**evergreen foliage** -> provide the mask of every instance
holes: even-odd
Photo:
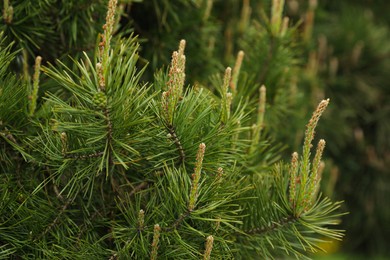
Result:
[[[386,241],[390,233],[389,223],[390,215],[385,198],[390,196],[389,188],[390,182],[388,171],[389,164],[390,144],[388,136],[390,130],[389,117],[389,75],[390,63],[388,58],[390,53],[389,45],[390,39],[389,23],[387,15],[382,15],[389,7],[388,3],[376,0],[374,5],[368,1],[348,1],[343,3],[335,1],[320,6],[318,21],[315,26],[315,35],[314,39],[318,44],[317,56],[319,67],[317,84],[322,87],[326,96],[330,97],[334,106],[325,117],[324,123],[319,128],[319,133],[327,139],[336,141],[328,146],[327,153],[334,163],[331,170],[334,180],[338,175],[338,180],[335,185],[335,196],[346,199],[345,207],[351,214],[344,216],[343,225],[348,231],[344,248],[352,252],[367,255],[382,255],[387,258],[390,254]],[[338,131],[328,131],[335,127]]]
[[[260,11],[249,20],[250,1],[244,1],[236,48],[245,50],[212,51],[213,39],[205,40],[210,32],[218,29],[212,14],[212,1],[178,1],[177,6],[165,1],[145,1],[144,7],[156,11],[159,36],[172,38],[155,41],[149,37],[140,60],[140,46],[146,34],[136,37],[118,15],[135,6],[110,0],[106,16],[101,12],[107,8],[104,2],[42,1],[34,5],[29,1],[3,1],[3,34],[0,46],[0,157],[1,182],[0,227],[0,258],[47,259],[77,259],[81,258],[106,259],[145,259],[278,258],[286,255],[304,259],[320,249],[319,242],[324,238],[342,239],[343,232],[332,226],[338,224],[341,215],[340,202],[333,202],[319,191],[323,166],[321,162],[325,141],[320,139],[313,157],[311,153],[316,126],[330,100],[320,101],[307,126],[301,156],[294,152],[290,164],[280,160],[282,146],[295,139],[295,134],[280,127],[288,117],[299,118],[291,112],[303,100],[294,85],[296,73],[303,73],[305,68],[299,58],[302,38],[297,25],[290,27],[287,18],[283,18],[284,1],[276,0],[257,7]],[[202,24],[191,39],[180,41],[178,50],[173,52],[168,69],[157,69],[165,60],[161,58],[167,51],[161,47],[155,54],[148,44],[177,44],[183,30],[188,30],[188,25],[182,22],[188,13]],[[145,58],[151,60],[154,77],[146,69]],[[236,66],[222,70],[224,58]],[[37,28],[31,31],[31,40],[22,32],[31,26]],[[35,56],[35,65],[31,70],[28,56]],[[223,10],[235,5],[233,1],[226,1],[227,8]],[[243,63],[244,51],[249,61]],[[134,23],[136,33],[141,24]]]

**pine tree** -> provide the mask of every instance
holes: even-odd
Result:
[[[296,26],[288,27],[288,18],[282,18],[284,1],[273,0],[269,19],[262,10],[264,20],[248,19],[249,2],[244,0],[240,40],[235,46],[240,47],[234,67],[220,70],[221,62],[201,67],[191,76],[191,58],[205,63],[215,54],[201,44],[198,56],[186,55],[192,40],[181,40],[167,68],[156,69],[152,80],[140,54],[141,40],[129,31],[116,12],[130,6],[110,0],[102,31],[94,41],[92,32],[100,32],[96,16],[104,7],[103,3],[84,4],[78,21],[72,13],[80,2],[70,1],[63,5],[49,1],[41,1],[32,7],[29,1],[3,1],[3,32],[0,53],[0,163],[1,175],[0,238],[1,258],[77,259],[82,258],[134,259],[233,258],[275,258],[288,255],[303,258],[321,249],[318,244],[322,237],[341,239],[343,231],[331,228],[339,223],[340,205],[321,195],[319,188],[323,168],[322,157],[326,141],[319,140],[313,157],[311,151],[317,124],[329,103],[328,98],[320,101],[306,127],[302,152],[293,154],[290,163],[281,162],[281,144],[295,138],[282,129],[277,133],[282,120],[293,113],[285,113],[296,106],[293,86],[289,82],[295,73],[302,73],[297,42],[302,40]],[[196,19],[209,19],[213,1],[194,1]],[[46,27],[64,33],[60,37],[48,30],[49,41],[39,37]],[[36,27],[34,37],[21,38],[29,26]],[[258,66],[250,66],[258,61],[257,53],[269,53]],[[168,8],[172,4],[154,1],[152,6]],[[21,24],[23,15],[35,22]],[[31,71],[29,60],[37,54],[34,65]],[[224,55],[227,60],[233,60],[229,50]],[[63,17],[59,20],[51,21],[51,17]],[[244,56],[248,56],[248,64],[243,63]],[[194,82],[186,86],[189,77]],[[38,17],[45,18],[40,25]],[[261,67],[265,72],[257,75]],[[79,47],[85,51],[76,53]],[[96,43],[93,51],[89,46]]]

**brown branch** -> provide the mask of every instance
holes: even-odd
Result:
[[[145,181],[141,183],[134,187],[132,191],[129,194],[130,198],[132,196],[137,192],[141,190],[145,189],[149,186],[149,182]]]
[[[92,158],[102,157],[104,154],[104,152],[95,152],[95,153],[79,155],[74,154],[76,155],[69,154],[67,153],[63,154],[63,157],[66,159],[83,160],[89,159]]]
[[[107,130],[108,132],[107,141],[109,145],[110,146],[111,146],[113,134],[113,127],[112,122],[110,116],[110,112],[108,108],[106,108],[105,107],[104,112],[107,122]],[[113,164],[113,162],[111,154],[111,149],[109,149],[109,158],[110,164]]]
[[[190,209],[189,211],[188,209],[186,212],[180,215],[178,219],[175,220],[175,221],[171,226],[164,228],[163,229],[164,232],[170,232],[178,228],[181,224],[184,219],[188,217],[191,213]]]
[[[168,131],[171,137],[170,137],[171,139],[175,144],[179,153],[180,157],[180,163],[183,163],[185,160],[185,153],[182,145],[178,137],[177,136],[175,129],[172,125],[168,125],[167,128]]]
[[[46,229],[36,238],[33,240],[36,241],[40,239],[44,236],[56,225],[57,225],[60,220],[60,218],[64,212],[65,212],[68,207],[72,202],[74,200],[69,200],[61,207],[60,211],[57,216],[52,222],[52,223],[48,225]]]
[[[0,132],[1,137],[2,136],[13,143],[18,145],[18,142],[17,141],[10,131],[5,127],[5,132]]]
[[[260,235],[270,232],[282,227],[296,222],[299,218],[295,216],[291,215],[290,216],[283,218],[277,222],[272,222],[272,224],[268,226],[255,228],[249,230],[245,232],[246,234],[255,235],[255,234]]]

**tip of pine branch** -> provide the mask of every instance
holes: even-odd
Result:
[[[42,60],[42,57],[41,56],[37,56],[36,59],[36,63],[39,63],[40,64]]]
[[[265,93],[266,92],[266,88],[265,85],[262,85],[260,88],[260,93]]]
[[[232,67],[227,67],[225,71],[225,75],[229,75],[229,77],[230,77],[232,69],[230,68]]]
[[[184,54],[185,46],[186,46],[186,42],[183,38],[179,43],[179,52],[180,56]]]

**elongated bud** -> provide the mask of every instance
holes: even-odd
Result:
[[[141,209],[139,212],[138,217],[138,230],[140,231],[144,229],[144,219],[145,215],[144,210]]]
[[[251,14],[250,0],[243,0],[243,4],[242,6],[241,13],[238,30],[239,30],[240,33],[244,33],[248,26]]]
[[[321,139],[318,144],[315,156],[313,160],[311,173],[309,183],[309,188],[307,192],[308,196],[311,196],[307,199],[307,203],[306,207],[310,206],[313,201],[315,200],[316,193],[319,187],[320,174],[321,168],[320,170],[321,164],[321,158],[324,150],[325,144],[325,140]]]
[[[289,171],[290,178],[289,189],[289,199],[290,205],[294,210],[296,203],[297,189],[298,173],[298,153],[296,152],[295,151],[292,155],[291,163]]]
[[[264,123],[265,108],[266,102],[266,87],[263,85],[262,85],[259,91],[260,91],[260,96],[259,101],[258,112],[257,125],[262,128]]]
[[[315,134],[315,129],[320,118],[323,113],[328,105],[330,100],[328,99],[326,100],[322,100],[317,107],[317,108],[314,112],[308,124],[307,123],[307,128],[305,134],[304,146],[304,150],[303,154],[304,160],[308,160],[309,159],[311,144]]]
[[[106,17],[106,25],[105,23],[104,28],[110,36],[111,35],[112,35],[115,23],[115,17],[117,4],[117,0],[109,0],[108,7],[108,9]]]
[[[231,68],[229,67],[227,67],[225,71],[225,73],[223,83],[221,97],[222,95],[222,99],[221,106],[222,104],[221,111],[221,121],[222,123],[226,123],[229,117],[230,111],[230,107],[228,99],[228,92],[231,79]]]
[[[14,11],[12,5],[9,4],[9,0],[4,0],[3,11],[3,19],[7,25],[12,23]]]
[[[181,39],[179,43],[179,47],[178,51],[179,55],[180,56],[184,55],[185,45],[186,47],[186,42],[183,38],[182,41]]]
[[[192,184],[190,194],[188,210],[191,211],[194,209],[196,202],[198,194],[198,186],[201,175],[201,172],[203,160],[205,152],[206,145],[204,143],[200,143],[196,159],[196,163],[195,165],[194,172],[192,175]]]
[[[168,81],[166,84],[166,91],[163,92],[162,101],[162,105],[163,115],[168,125],[172,125],[173,121],[173,115],[177,105],[181,98],[182,97],[185,79],[185,65],[186,59],[184,53],[186,42],[185,40],[180,40],[178,51],[174,51],[172,55],[171,64],[168,76]]]
[[[216,222],[215,225],[215,231],[219,231],[218,230],[220,227],[221,221],[221,217],[218,217]]]
[[[231,71],[232,71],[230,67],[227,67],[225,71],[223,85],[223,89],[224,93],[228,93],[230,81],[231,79]]]
[[[104,33],[101,36],[101,40],[99,44],[99,59],[102,65],[103,69],[105,72],[107,65],[108,67],[109,53],[111,43],[111,39],[113,34],[115,23],[115,17],[117,5],[117,0],[109,0],[108,4],[108,8],[106,18],[106,22],[103,26]]]
[[[206,7],[204,12],[203,19],[204,21],[209,20],[207,19],[211,16],[210,15],[212,8],[213,4],[213,0],[206,0]]]
[[[103,68],[101,63],[99,61],[96,65],[96,70],[98,78],[99,86],[99,88],[101,91],[105,91],[105,81]]]
[[[322,176],[325,166],[325,164],[322,160],[319,164],[317,174],[317,178],[315,180],[316,183],[315,183],[312,195],[312,200],[310,205],[312,205],[316,200],[318,193],[320,189]]]
[[[325,100],[322,100],[313,114],[306,128],[302,159],[300,160],[299,175],[299,189],[297,189],[296,203],[294,203],[294,213],[297,217],[309,209],[310,205],[311,206],[319,186],[319,179],[318,175],[322,153],[324,149],[325,145],[325,141],[321,139],[318,145],[316,153],[312,163],[310,161],[310,152],[312,144],[312,141],[314,137],[315,129],[320,118],[329,103],[329,99]]]
[[[285,36],[288,29],[289,19],[289,17],[284,17],[282,22],[282,26],[280,32],[280,36],[283,37]]]
[[[318,144],[315,156],[313,160],[312,169],[312,175],[317,176],[317,175],[320,165],[321,160],[325,145],[325,140],[321,139]]]
[[[221,167],[219,167],[217,171],[218,171],[217,176],[217,178],[222,178],[222,177],[224,173],[223,168]]]
[[[317,0],[309,0],[309,8],[305,14],[304,29],[303,35],[305,42],[308,42],[310,39],[312,35],[314,21],[315,15],[315,10],[317,7]]]
[[[205,260],[209,260],[210,258],[213,246],[214,239],[212,235],[211,235],[207,237],[206,241],[204,257],[203,259]]]
[[[310,152],[312,145],[312,140],[314,139],[315,129],[319,120],[329,103],[329,99],[325,100],[322,100],[315,111],[314,111],[312,116],[306,128],[303,150],[302,160],[300,166],[301,182],[303,187],[306,187],[309,180],[310,168]],[[308,203],[308,195],[301,192],[298,200],[302,202],[299,206],[305,208]],[[302,198],[305,197],[305,199]]]
[[[62,132],[61,135],[62,152],[62,154],[64,157],[67,153],[67,134],[64,132]]]
[[[274,37],[275,36],[279,35],[280,30],[282,23],[282,14],[284,6],[284,0],[274,0],[272,1],[271,18],[271,26]]]
[[[158,253],[158,249],[160,234],[161,229],[159,225],[160,224],[155,224],[154,227],[154,232],[152,246],[151,256],[150,259],[152,260],[156,260],[157,258]]]
[[[37,56],[35,60],[34,74],[33,77],[33,85],[32,92],[30,98],[30,107],[29,105],[30,110],[29,112],[30,116],[33,116],[35,112],[37,103],[39,87],[39,81],[41,64],[42,58],[39,56]]]
[[[241,68],[243,59],[245,54],[244,55],[244,50],[243,52],[242,50],[238,52],[235,64],[233,71],[232,79],[230,83],[230,86],[232,93],[236,93],[237,89],[237,84]]]
[[[233,98],[233,97],[232,93],[227,93],[226,96],[226,111],[227,117],[229,120],[230,116],[231,106]]]
[[[252,153],[255,151],[260,140],[261,132],[263,128],[264,124],[265,107],[266,103],[266,88],[263,84],[259,90],[259,100],[258,107],[257,120],[256,124],[252,127],[253,135],[252,141],[250,149],[250,153]]]

